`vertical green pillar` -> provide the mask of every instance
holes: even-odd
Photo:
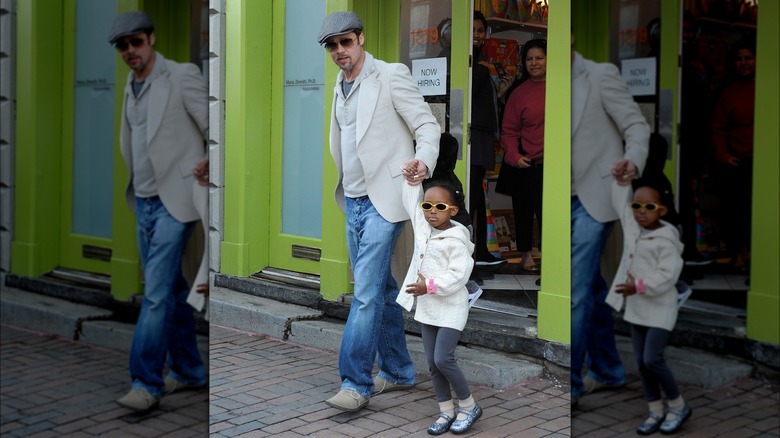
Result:
[[[747,317],[747,336],[751,339],[780,345],[780,272],[777,267],[780,260],[780,196],[780,178],[778,171],[780,164],[780,127],[777,122],[780,117],[780,86],[777,79],[780,64],[777,44],[780,39],[780,3],[775,1],[762,2],[758,18],[756,63],[757,67],[756,77],[754,159],[751,261],[751,282],[748,294]]]
[[[225,92],[224,235],[221,247],[221,272],[232,275],[246,276],[267,265],[269,240],[270,173],[268,167],[271,160],[271,115],[273,110],[272,101],[272,62],[282,62],[284,54],[273,51],[274,43],[280,37],[273,32],[272,21],[274,6],[282,7],[283,1],[265,2],[246,0],[228,0],[226,6],[225,41],[226,51]]]
[[[15,168],[16,180],[14,240],[12,244],[12,273],[27,276],[38,276],[56,267],[59,260],[59,234],[61,162],[62,125],[61,121],[62,77],[63,60],[62,47],[56,42],[61,41],[63,32],[63,6],[61,2],[26,0],[17,3],[17,49],[16,72],[17,83],[16,132],[17,143]]]
[[[571,3],[567,0],[554,2],[550,9],[548,28],[548,66],[545,111],[545,161],[543,207],[544,224],[542,237],[544,250],[544,264],[546,268],[542,270],[542,286],[538,300],[538,338],[570,344],[570,320],[571,298],[570,280],[571,250],[570,200],[571,196],[570,167],[571,124],[570,119],[571,95]]]

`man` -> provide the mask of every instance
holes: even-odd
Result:
[[[136,327],[130,357],[131,391],[117,402],[135,411],[145,411],[156,406],[164,393],[206,385],[205,367],[197,349],[193,310],[186,302],[189,288],[181,272],[181,263],[183,250],[199,216],[193,201],[193,167],[205,157],[204,141],[206,137],[208,114],[208,91],[197,67],[191,64],[180,64],[168,60],[154,49],[155,35],[152,21],[143,12],[129,12],[115,18],[109,38],[131,70],[125,89],[121,122],[120,149],[131,177],[126,190],[127,203],[137,214],[137,237],[145,282],[144,297]],[[163,379],[166,355],[168,356],[169,374]]]
[[[618,217],[611,204],[611,181],[614,177],[620,185],[627,185],[641,173],[646,161],[650,131],[649,126],[615,66],[607,63],[600,64],[585,59],[578,53],[572,51],[572,132],[571,155],[572,170],[571,229],[571,286],[571,343],[571,379],[572,405],[576,405],[580,396],[600,389],[624,386],[624,370],[615,345],[611,308],[604,302],[609,288],[600,272],[601,254],[614,222]],[[588,357],[588,374],[583,380],[581,373],[586,352]]]
[[[331,119],[330,148],[339,176],[335,195],[337,203],[346,214],[347,247],[354,275],[354,295],[341,344],[339,367],[342,382],[340,391],[325,402],[330,406],[347,411],[358,411],[366,406],[371,395],[412,387],[415,382],[415,371],[405,344],[402,308],[395,302],[399,289],[390,271],[392,251],[405,221],[409,218],[402,205],[400,194],[404,178],[417,185],[432,174],[438,155],[440,128],[406,66],[378,61],[364,49],[365,38],[361,19],[353,12],[336,12],[325,17],[318,38],[340,70],[335,88]],[[379,375],[372,380],[371,373],[378,352]],[[402,175],[402,170],[408,163],[418,171]]]

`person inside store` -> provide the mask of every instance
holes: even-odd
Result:
[[[179,390],[204,387],[207,382],[206,369],[197,347],[193,310],[186,301],[190,290],[181,270],[182,257],[186,243],[200,217],[193,199],[195,168],[204,157],[208,125],[208,88],[197,66],[170,61],[155,49],[155,35],[152,20],[144,12],[128,12],[115,18],[108,40],[117,49],[125,63],[131,68],[124,91],[121,122],[120,149],[130,176],[126,192],[127,203],[136,213],[137,240],[144,277],[144,296],[134,333],[130,356],[131,391],[116,402],[134,411],[145,411],[157,406],[162,396]],[[169,372],[163,377],[167,356]],[[181,168],[193,170],[183,175]]]
[[[346,217],[347,248],[354,279],[354,293],[339,352],[340,391],[325,402],[333,408],[353,412],[368,406],[370,397],[381,393],[412,388],[415,383],[415,369],[406,346],[402,308],[395,301],[400,291],[390,269],[393,250],[408,216],[400,197],[404,178],[412,184],[419,184],[431,175],[437,161],[440,137],[440,127],[406,66],[398,63],[388,63],[375,58],[364,49],[366,38],[360,18],[353,12],[336,12],[324,17],[317,39],[340,70],[335,83],[330,125],[330,150],[338,175],[334,198]],[[416,160],[415,174],[402,175],[402,167],[411,160]],[[372,379],[372,371],[378,355],[379,374]]]
[[[534,215],[541,229],[542,219],[543,166],[547,42],[543,39],[533,39],[526,42],[521,49],[522,70],[521,83],[512,91],[505,106],[501,132],[501,145],[504,151],[504,161],[501,165],[509,165],[518,169],[514,183],[509,188],[511,194],[517,243],[517,250],[523,254],[522,269],[537,274],[539,269],[534,260],[532,251]]]
[[[617,67],[609,63],[597,63],[586,59],[572,48],[571,104],[571,331],[571,404],[576,407],[581,396],[598,390],[621,387],[625,384],[624,369],[618,353],[614,336],[612,310],[605,301],[609,287],[600,273],[601,255],[607,239],[618,216],[611,204],[611,186],[613,179],[620,185],[628,185],[641,174],[648,154],[650,127],[622,78]],[[586,352],[588,357],[588,373],[583,379],[582,374]],[[570,41],[574,46],[574,33]]]
[[[734,268],[742,272],[747,272],[750,255],[751,224],[754,129],[755,76],[756,66],[755,43],[751,40],[744,39],[737,42],[731,49],[728,56],[729,80],[718,97],[712,120],[712,143],[715,148],[716,173],[721,201],[721,231]]]
[[[481,12],[475,11],[473,15],[473,58],[477,60],[472,71],[471,119],[469,201],[474,229],[475,256],[477,266],[498,266],[506,263],[507,261],[492,254],[487,248],[487,224],[484,179],[487,171],[495,169],[496,159],[496,143],[499,139],[498,109],[499,99],[511,85],[511,77],[501,77],[498,89],[490,74],[487,53],[483,52],[488,30],[487,20]]]

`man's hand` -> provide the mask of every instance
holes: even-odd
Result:
[[[625,186],[631,183],[632,180],[636,178],[638,174],[636,166],[630,161],[626,159],[622,159],[617,161],[614,165],[612,170],[612,174],[615,179],[620,186]]]
[[[417,159],[411,159],[405,163],[402,167],[402,172],[407,182],[411,185],[417,185],[422,183],[425,178],[427,174],[428,170],[427,166],[421,161]]]
[[[207,298],[209,297],[209,284],[207,283],[201,283],[203,284],[198,284],[196,288],[196,292],[203,295]]]
[[[208,159],[200,159],[195,165],[192,172],[199,184],[204,186],[209,184],[209,163]]]
[[[511,77],[503,75],[499,75],[499,82],[498,87],[497,94],[499,98],[503,96],[508,90],[512,86],[513,80]]]

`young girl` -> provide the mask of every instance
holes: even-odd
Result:
[[[633,201],[626,205],[631,186],[619,186],[615,183],[613,187],[613,204],[620,213],[624,236],[623,255],[613,284],[606,301],[619,312],[625,304],[624,320],[631,325],[632,342],[650,415],[636,430],[639,435],[649,435],[659,430],[666,434],[676,432],[691,415],[692,410],[684,401],[671,371],[664,360],[663,351],[675,325],[678,311],[676,282],[683,267],[682,248],[677,228],[660,219],[668,212],[656,188],[640,184],[634,194]],[[668,405],[665,416],[661,390],[666,394]]]
[[[437,421],[429,426],[428,434],[439,435],[449,431],[456,433],[465,433],[482,414],[482,409],[476,404],[464,376],[458,366],[453,354],[468,317],[468,294],[466,285],[474,263],[471,255],[474,249],[469,237],[469,232],[465,227],[451,219],[458,211],[463,195],[446,181],[433,181],[423,193],[421,185],[404,184],[403,202],[411,218],[414,230],[415,249],[412,262],[404,282],[406,291],[398,295],[397,302],[410,312],[416,299],[415,321],[420,322],[423,343],[435,393],[441,412]],[[457,412],[451,393],[452,388],[459,399]],[[415,172],[407,167],[404,172]]]

